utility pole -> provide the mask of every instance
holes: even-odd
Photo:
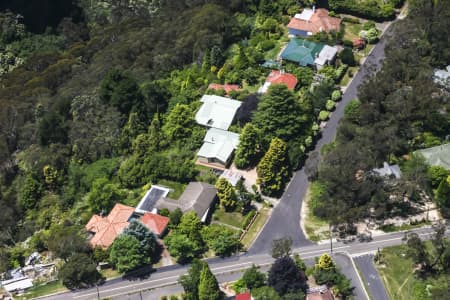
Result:
[[[331,253],[333,252],[332,239],[331,223],[329,223],[329,228],[330,244],[330,249]]]
[[[96,283],[97,294],[98,300],[100,300],[100,295],[98,286]]]

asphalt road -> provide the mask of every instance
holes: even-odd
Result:
[[[389,297],[381,279],[378,272],[375,267],[373,263],[373,254],[364,254],[366,255],[358,256],[353,258],[358,267],[362,274],[364,280],[367,284],[369,294],[373,296],[374,299],[379,300],[389,300]]]
[[[253,254],[264,253],[269,253],[272,241],[284,237],[292,237],[294,247],[304,247],[312,244],[305,236],[300,226],[300,213],[302,202],[308,187],[308,180],[303,167],[294,174],[290,183],[274,209],[268,221],[248,251]],[[358,88],[364,81],[369,74],[373,74],[379,69],[384,58],[384,50],[386,43],[385,39],[381,38],[380,42],[375,45],[370,55],[368,56],[358,72],[343,94],[342,100],[338,104],[335,111],[332,114],[326,126],[322,131],[321,137],[316,144],[314,151],[320,152],[321,148],[334,140],[339,122],[343,116],[345,106],[352,100],[357,98]],[[390,25],[386,30],[385,34],[391,30]]]
[[[119,278],[107,282],[99,288],[100,297],[103,298],[127,299],[128,295],[142,291],[152,296],[155,292],[169,294],[173,291],[179,290],[179,285],[177,285],[177,281],[180,276],[186,273],[188,266],[173,265],[175,266],[163,267],[158,269],[147,278],[144,278],[132,280]],[[217,258],[207,260],[212,271],[221,283],[239,278],[242,271],[250,267],[254,264],[263,268],[268,268],[274,261],[270,255],[266,254],[245,254],[224,259]],[[359,255],[385,247],[401,244],[405,233],[399,232],[374,237],[373,241],[368,243],[353,242],[349,244],[339,243],[333,243],[333,247],[334,253],[344,253],[348,255]],[[84,300],[97,299],[97,291],[95,287],[89,289],[73,291],[46,297],[43,299],[62,300],[73,299]],[[297,253],[305,260],[319,256],[330,251],[328,243],[320,245],[312,245],[300,248],[293,249],[293,253]],[[416,230],[410,231],[418,233],[420,237],[426,239],[434,232],[432,228],[422,228]],[[352,282],[356,287],[356,282],[352,278]]]
[[[333,259],[338,266],[339,266],[341,271],[347,278],[351,280],[351,283],[354,288],[353,293],[355,300],[368,300],[364,288],[364,286],[356,270],[352,261],[352,257],[342,253],[338,253],[333,255]]]

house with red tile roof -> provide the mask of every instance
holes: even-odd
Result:
[[[215,90],[224,90],[226,95],[227,95],[232,91],[239,91],[241,90],[238,84],[223,84],[211,83],[210,85],[209,83],[208,89]]]
[[[168,224],[170,220],[169,218],[156,214],[148,212],[146,212],[140,219],[141,222],[151,231],[156,235],[161,238],[166,232]]]
[[[310,288],[308,289],[306,295],[306,300],[334,300],[334,297],[326,285]]]
[[[309,9],[305,8],[300,14],[297,14],[292,18],[287,26],[290,35],[299,36],[310,36],[320,32],[340,31],[341,19],[329,16],[328,10],[324,9]]]
[[[89,242],[93,248],[98,247],[105,249],[109,247],[120,233],[127,227],[128,227],[130,218],[133,216],[135,208],[117,203],[108,215],[109,216],[104,217],[97,215],[93,215],[85,227],[86,230],[93,235]]]
[[[294,90],[294,89],[298,82],[297,78],[293,74],[287,73],[281,70],[272,70],[271,72],[266,79],[265,84],[259,88],[258,93],[262,94],[266,93],[269,87],[273,84],[283,84],[287,86],[289,90]]]
[[[253,297],[252,297],[250,292],[246,292],[244,293],[238,294],[235,296],[235,300],[253,300]]]

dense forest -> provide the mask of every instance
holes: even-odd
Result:
[[[261,85],[267,73],[260,65],[264,60],[264,52],[274,48],[276,42],[284,33],[278,24],[288,22],[286,17],[299,10],[299,2],[292,0],[277,1],[255,0],[117,1],[113,0],[47,1],[41,0],[29,5],[25,1],[1,2],[0,27],[0,81],[0,219],[2,225],[0,231],[0,271],[22,265],[25,257],[33,251],[51,250],[59,257],[67,259],[67,254],[87,251],[83,243],[82,228],[93,213],[107,213],[116,201],[134,206],[146,185],[165,179],[181,183],[197,180],[215,183],[216,176],[199,172],[194,164],[195,152],[201,144],[206,130],[195,124],[194,115],[200,104],[199,100],[211,82],[236,83],[245,87]],[[288,100],[279,108],[289,112],[286,120],[299,123],[292,128],[273,118],[282,127],[273,135],[258,142],[261,151],[255,156],[259,159],[268,150],[272,137],[282,137],[285,151],[289,152],[284,168],[297,163],[312,140],[310,135],[318,129],[313,123],[314,116],[309,111],[320,111],[326,102],[317,99],[320,92],[331,93],[333,85],[328,83],[301,101],[299,94],[282,88],[263,97],[262,101],[268,105],[281,97]],[[258,99],[245,88],[231,96],[245,102],[232,131],[240,132],[258,104]],[[304,72],[300,88],[305,88],[312,82],[312,70],[292,67],[293,72]],[[263,105],[255,116],[258,132],[265,130]],[[55,240],[73,247],[62,251],[55,249]],[[281,190],[288,178],[278,181],[277,190]]]
[[[423,201],[423,196],[427,195],[435,199],[444,217],[449,217],[450,197],[448,190],[448,171],[440,167],[429,167],[421,156],[411,154],[415,150],[439,145],[447,142],[450,131],[450,104],[448,90],[434,83],[432,78],[435,68],[442,68],[450,63],[449,35],[450,25],[450,8],[449,1],[409,1],[409,17],[395,24],[394,31],[387,43],[386,56],[382,69],[374,77],[369,79],[359,90],[359,98],[353,101],[346,107],[345,116],[340,125],[335,142],[325,147],[322,161],[319,168],[315,185],[313,209],[316,215],[323,217],[335,223],[351,223],[369,216],[381,219],[395,215],[407,215],[413,211],[411,203]],[[401,164],[403,172],[401,180],[394,184],[379,177],[369,171],[380,166],[384,162]],[[405,196],[412,202],[404,202]]]

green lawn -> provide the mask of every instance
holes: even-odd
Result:
[[[186,188],[186,184],[181,183],[167,180],[160,180],[157,185],[158,185],[169,188],[171,190],[170,191],[167,197],[171,198],[172,199],[178,199]]]
[[[416,228],[422,227],[422,226],[431,224],[431,222],[429,221],[424,221],[417,224],[412,225],[410,224],[406,224],[399,226],[397,226],[393,225],[393,224],[380,226],[380,229],[385,232],[393,232],[406,230],[410,230]]]
[[[362,29],[362,24],[357,24],[346,22],[341,23],[344,25],[344,34],[343,39],[352,41],[357,38],[359,38],[359,33]]]
[[[228,224],[235,227],[241,228],[242,224],[243,221],[245,217],[240,213],[238,212],[226,212],[222,209],[216,209],[213,215],[213,221],[217,221],[221,223]]]
[[[32,299],[38,297],[68,290],[62,285],[63,284],[59,281],[55,281],[50,283],[41,285],[35,286],[32,288],[25,294],[21,296],[15,297],[15,299]]]
[[[388,293],[391,299],[401,300],[422,299],[431,299],[431,297],[421,297],[419,294],[427,293],[426,288],[427,286],[431,287],[437,283],[441,284],[450,279],[450,275],[445,276],[431,277],[425,280],[419,280],[414,274],[414,264],[406,255],[407,245],[402,245],[382,249],[382,264],[377,266],[379,272]],[[431,246],[431,242],[426,242],[427,247]]]
[[[328,222],[317,217],[313,215],[312,211],[307,208],[305,214],[304,225],[306,233],[309,239],[315,242],[325,239],[329,238]],[[304,201],[308,204],[310,201],[311,194],[309,185]]]
[[[106,268],[108,269],[101,270],[100,273],[107,279],[116,278],[122,276],[121,272],[120,274],[116,269],[110,268]]]
[[[244,249],[248,249],[248,248],[252,243],[265,224],[269,216],[269,213],[270,209],[265,207],[260,210],[258,215],[255,220],[255,221],[243,238],[241,241],[243,245]]]
[[[349,67],[346,73],[343,77],[340,82],[340,86],[347,86],[352,78],[355,76],[358,69],[357,67]],[[353,77],[350,77],[349,74],[350,70],[353,74]]]

